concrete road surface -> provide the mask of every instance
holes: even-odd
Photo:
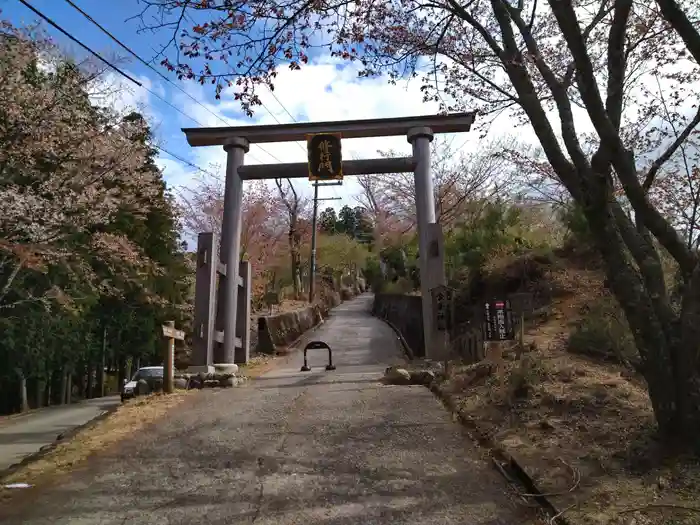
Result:
[[[41,447],[53,443],[59,434],[69,431],[90,421],[105,411],[120,403],[120,396],[110,396],[69,405],[51,407],[34,412],[0,421],[0,471],[1,471],[20,461],[25,457],[38,451]]]
[[[336,371],[326,373],[324,351],[310,351],[311,373],[300,373],[301,355],[241,388],[199,392],[157,424],[90,461],[72,474],[0,510],[0,523],[7,525],[169,524],[343,525],[402,524],[518,525],[534,522],[512,501],[502,479],[426,388],[418,386],[384,386],[378,381],[387,365],[402,361],[397,339],[389,327],[368,315],[371,296],[363,296],[339,307],[313,337],[327,341],[335,351]]]

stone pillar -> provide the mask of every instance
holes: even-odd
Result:
[[[203,372],[208,373],[213,371],[214,322],[216,314],[216,297],[217,265],[216,248],[218,240],[216,234],[212,232],[207,232],[198,234],[194,310],[194,321],[192,342],[193,346],[189,371],[193,373]]]
[[[428,225],[436,222],[435,205],[433,186],[431,174],[430,145],[434,135],[429,127],[418,127],[408,130],[407,139],[412,145],[414,160],[416,164],[414,175],[419,243],[419,263],[421,283],[422,310],[425,350],[426,357],[430,358],[433,339],[433,316],[430,289],[435,286],[431,274],[430,253],[430,234]]]
[[[238,303],[237,307],[236,332],[241,342],[241,347],[236,348],[235,357],[235,364],[244,364],[248,362],[250,358],[251,304],[252,278],[252,267],[250,261],[241,261],[239,267],[239,272],[242,283],[237,299]]]
[[[214,363],[234,363],[235,358],[236,338],[235,330],[236,326],[238,283],[238,277],[237,272],[239,268],[242,213],[242,204],[243,182],[238,172],[238,168],[244,164],[244,154],[249,151],[249,142],[243,138],[231,138],[224,146],[227,156],[226,175],[221,239],[220,262],[226,266],[226,276],[220,277],[216,323],[216,330],[223,332],[223,344],[217,345],[214,355]]]

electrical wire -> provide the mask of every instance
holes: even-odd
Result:
[[[231,123],[223,118],[193,96],[176,83],[159,71],[149,62],[139,55],[98,22],[88,13],[75,4],[72,0],[64,0],[68,4],[99,29],[122,48],[168,83],[186,96],[191,100],[225,125],[230,127]],[[205,127],[202,123],[185,113],[144,86],[143,87],[157,98],[163,101],[171,107],[200,126]],[[277,157],[259,145],[254,144],[266,154],[279,162],[281,162]],[[253,160],[262,164],[260,160],[249,154]]]
[[[161,146],[155,145],[151,145],[155,148],[171,157],[184,164],[203,173],[207,174],[213,177],[218,177],[213,173],[204,169],[189,161],[175,154]]]
[[[35,8],[25,0],[18,0],[21,3],[56,29],[118,73],[135,84],[145,89],[161,100],[192,120],[196,122],[196,120],[178,109],[167,101],[163,99],[126,73],[86,45],[60,26],[50,18]],[[199,171],[213,175],[206,170],[180,157],[157,145],[152,145],[157,149],[185,164]]]

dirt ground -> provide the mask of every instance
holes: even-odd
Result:
[[[563,293],[526,327],[525,350],[518,360],[514,346],[500,348],[503,360],[468,366],[456,365],[452,377],[441,386],[456,400],[460,410],[488,436],[515,457],[568,522],[577,525],[677,525],[700,524],[700,461],[696,458],[668,456],[656,440],[653,414],[643,379],[627,368],[572,354],[567,351],[568,336],[590,302],[605,291],[596,271],[572,268],[549,277],[557,287],[569,288],[572,293]]]

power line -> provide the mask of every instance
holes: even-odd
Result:
[[[60,32],[104,63],[122,76],[143,89],[177,111],[184,116],[201,126],[204,126],[199,121],[187,114],[141,83],[103,57],[98,53],[82,42],[60,26],[50,18],[35,8],[25,0],[18,0],[24,5]]]
[[[273,89],[266,85],[268,91],[279,105],[284,111],[292,120],[294,122],[298,122],[297,120],[279,99],[274,93]],[[273,113],[261,102],[262,107],[273,117],[278,124],[282,124]],[[343,199],[339,195],[336,186],[333,186],[332,190],[335,197],[333,200]],[[306,153],[306,149],[298,142],[295,143]]]
[[[287,115],[291,118],[293,122],[298,122],[296,119],[274,93],[272,89],[268,86],[266,86],[268,91],[280,106]],[[265,110],[269,113],[278,124],[282,124],[277,118],[261,101],[260,103]],[[297,141],[296,143],[306,154],[306,148],[303,147],[300,142]]]
[[[51,19],[35,8],[25,0],[19,0],[22,4],[44,20],[67,37],[97,58],[129,80],[142,87],[142,84],[133,78],[113,64],[105,59],[100,55],[84,44],[61,27]]]
[[[157,94],[104,58],[98,53],[82,42],[60,26],[50,18],[35,8],[25,0],[18,0],[25,6],[56,29],[118,73],[128,80],[141,87],[160,100],[177,111],[184,116],[203,127],[204,125]],[[154,146],[159,150],[187,165],[204,173],[213,174],[178,156],[158,146]],[[261,161],[252,155],[249,155],[256,163]],[[102,27],[98,25],[102,30],[106,32]],[[108,33],[110,37],[115,38],[110,34]],[[274,159],[274,156],[270,154]]]
[[[230,123],[224,119],[198,100],[193,96],[158,70],[150,63],[144,59],[98,22],[93,17],[78,6],[71,0],[65,0],[66,2],[111,39],[140,62],[154,72],[169,84],[174,87],[225,125],[229,127]],[[192,121],[203,127],[205,126],[196,119],[185,113],[175,106],[146,87],[138,83],[142,87],[150,93]],[[258,145],[261,150],[277,161],[281,162],[277,157]],[[249,156],[257,162],[262,162],[251,155]]]
[[[180,112],[184,115],[196,122],[196,120],[178,109],[167,101],[157,95],[110,62],[62,28],[58,24],[28,3],[26,0],[18,0],[24,5],[56,29],[86,50],[101,61],[121,75],[137,85],[145,89],[159,98],[164,102]],[[160,146],[154,144],[153,146],[160,151],[197,170],[214,176],[212,173],[173,153]]]
[[[171,152],[163,147],[157,145],[153,145],[153,147],[177,160],[182,163],[187,165],[199,171],[209,175],[216,178],[216,175],[209,171],[204,169],[181,157]]]

